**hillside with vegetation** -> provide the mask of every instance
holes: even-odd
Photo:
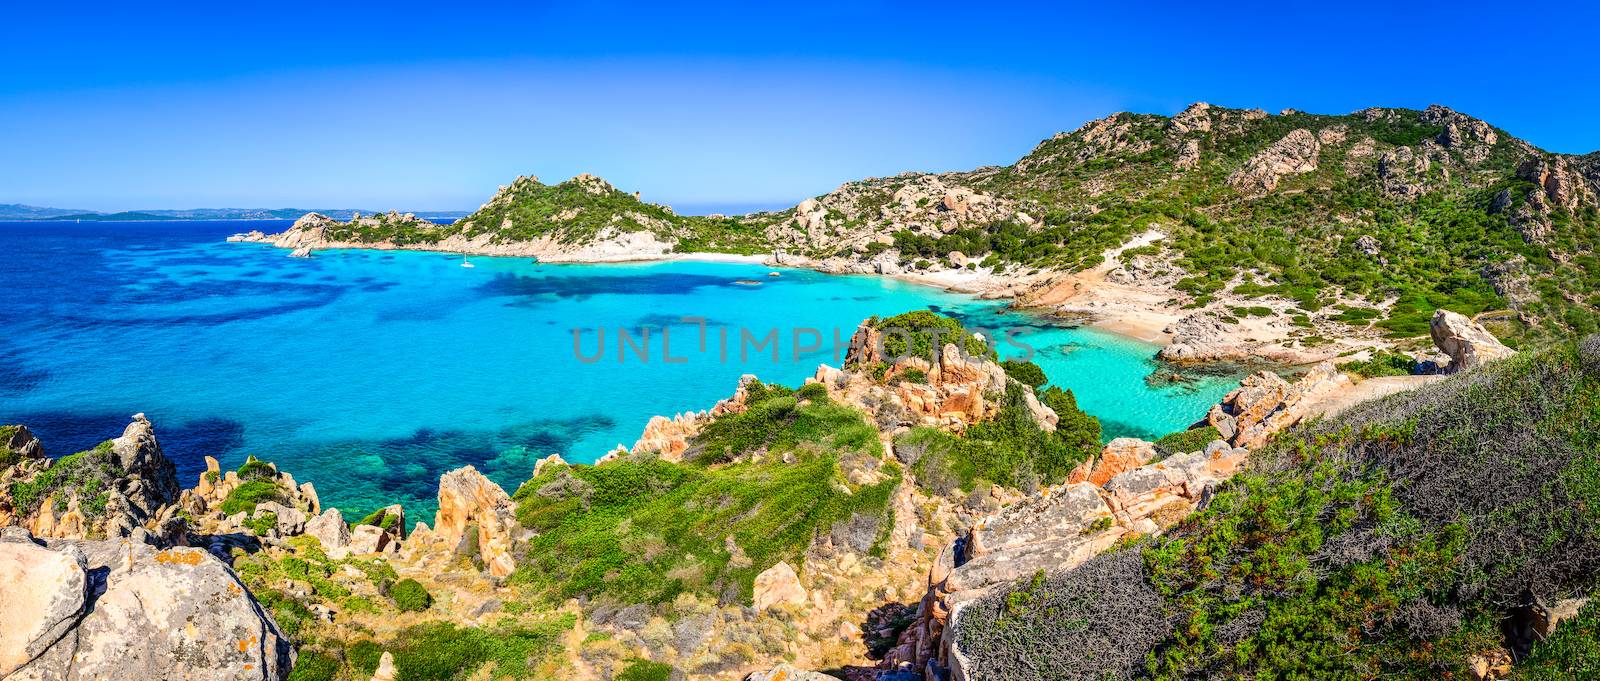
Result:
[[[1308,345],[1352,333],[1393,340],[1420,337],[1434,308],[1484,316],[1499,335],[1514,339],[1596,331],[1600,292],[1600,152],[1579,157],[1545,152],[1481,120],[1438,106],[1418,110],[1375,108],[1339,115],[1228,109],[1197,103],[1175,116],[1119,113],[1054,136],[1011,165],[943,174],[912,173],[853,182],[787,210],[739,216],[681,216],[586,174],[554,185],[519,177],[469,216],[445,226],[416,219],[388,226],[339,223],[327,241],[390,244],[489,253],[548,253],[553,259],[606,260],[690,252],[779,253],[778,262],[844,272],[970,275],[972,288],[999,290],[1028,301],[1069,275],[1101,267],[1115,279],[1167,298],[1176,310],[1209,311],[1226,323],[1259,315],[1282,321]]]
[[[1576,610],[1600,585],[1600,336],[1485,366],[1444,382],[1368,404],[1286,435],[1253,455],[1247,471],[1219,488],[1206,507],[1162,537],[1131,544],[1065,572],[1043,572],[970,605],[959,618],[957,639],[973,679],[1206,678],[1579,678],[1600,673],[1592,640],[1594,609]],[[1577,615],[1570,627],[1554,620]]]

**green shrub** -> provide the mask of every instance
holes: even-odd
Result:
[[[935,341],[942,347],[947,344],[955,343],[968,355],[979,357],[993,357],[994,353],[987,343],[966,330],[959,321],[928,310],[917,310],[886,318],[869,320],[873,327],[883,332],[883,350],[889,358],[906,357],[916,357],[937,361],[937,350],[934,346]]]
[[[270,463],[260,460],[253,456],[249,456],[246,462],[237,469],[237,476],[243,481],[260,480],[275,480],[277,476],[276,468]]]
[[[615,681],[671,681],[673,668],[669,665],[642,659],[633,659],[628,661],[627,666],[615,677]]]
[[[431,607],[433,600],[431,594],[420,583],[413,579],[407,578],[396,583],[390,588],[389,596],[400,610],[410,612],[417,612],[426,610]]]
[[[71,497],[79,499],[81,509],[91,518],[102,514],[108,500],[110,487],[122,474],[111,452],[112,442],[108,440],[93,449],[62,457],[52,462],[49,467],[37,474],[29,481],[13,481],[9,489],[11,504],[21,517],[33,513],[45,499],[55,493],[57,506],[64,510]]]
[[[319,651],[300,650],[296,659],[294,667],[289,676],[289,681],[333,681],[338,678],[343,666],[337,659]]]
[[[245,521],[244,526],[249,529],[258,537],[264,537],[268,535],[269,531],[275,528],[277,523],[277,514],[270,512],[256,514]]]
[[[1416,373],[1418,362],[1411,356],[1395,353],[1377,352],[1370,359],[1355,361],[1341,364],[1337,367],[1342,371],[1356,374],[1364,377],[1397,376],[1411,375]]]
[[[1222,439],[1219,432],[1213,426],[1207,425],[1201,427],[1175,432],[1162,437],[1154,442],[1157,451],[1164,457],[1177,454],[1201,451],[1212,441]]]
[[[396,633],[394,638],[384,643],[365,640],[350,644],[346,649],[346,658],[352,671],[351,678],[369,678],[376,668],[382,652],[387,649],[393,655],[398,679],[409,681],[454,681],[473,677],[489,664],[493,664],[493,678],[527,679],[536,677],[539,667],[561,650],[561,635],[572,627],[575,618],[569,615],[531,624],[521,623],[508,619],[488,627],[463,627],[447,622],[433,622],[410,626]]]
[[[220,506],[221,513],[229,516],[242,512],[253,513],[258,504],[270,501],[283,501],[281,492],[275,482],[260,480],[252,480],[241,484],[229,493]]]
[[[827,399],[828,395],[827,387],[820,383],[809,383],[802,386],[795,391],[796,398],[806,400],[820,400]]]
[[[1033,389],[1037,389],[1046,384],[1048,380],[1041,367],[1029,361],[1017,360],[1005,360],[1000,363],[1008,376]]]

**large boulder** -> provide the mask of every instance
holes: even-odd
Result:
[[[1080,479],[1075,469],[1074,475],[1069,476],[1068,482],[1087,481],[1098,486],[1105,486],[1111,479],[1124,472],[1141,466],[1155,458],[1157,454],[1153,443],[1137,438],[1116,438],[1108,443],[1085,474]]]
[[[5,588],[0,590],[0,618],[5,624],[0,630],[0,677],[4,677],[39,656],[75,625],[83,613],[86,598],[87,572],[81,552],[54,551],[35,544],[24,534],[0,538],[0,577],[5,578]]]
[[[351,533],[338,508],[330,508],[305,523],[305,534],[317,538],[323,550],[332,559],[342,559],[350,554]]]
[[[453,546],[458,546],[467,539],[468,532],[475,528],[478,551],[485,568],[491,576],[502,577],[512,574],[516,566],[512,553],[513,534],[518,528],[511,499],[505,491],[469,465],[446,473],[441,477],[438,495],[438,508],[433,529],[436,537]]]
[[[744,677],[744,681],[838,681],[837,677],[831,676],[818,672],[799,669],[788,663],[780,663],[769,670],[754,672]]]
[[[228,566],[202,549],[187,548],[160,549],[130,540],[81,541],[56,540],[45,546],[16,531],[0,538],[0,582],[7,585],[0,597],[0,673],[15,681],[74,679],[213,679],[262,680],[287,678],[295,660],[291,644]]]
[[[1481,325],[1465,316],[1445,309],[1438,309],[1430,322],[1430,334],[1436,346],[1452,359],[1446,371],[1455,372],[1473,368],[1483,363],[1512,355],[1515,351],[1504,345]]]
[[[805,603],[807,594],[793,568],[786,562],[780,562],[765,570],[755,578],[753,586],[754,606],[760,612],[778,605],[801,605]]]

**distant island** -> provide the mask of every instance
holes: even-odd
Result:
[[[296,219],[309,212],[315,212],[345,220],[351,219],[360,214],[370,214],[376,211],[358,209],[242,208],[153,209],[110,212],[33,206],[22,204],[0,204],[0,220],[91,221],[111,222],[128,221],[219,220],[241,220]],[[432,220],[452,220],[465,216],[468,211],[434,211],[416,213],[420,216]]]

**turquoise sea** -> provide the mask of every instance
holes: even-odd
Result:
[[[234,467],[252,453],[315,483],[324,502],[356,512],[400,500],[416,520],[431,520],[438,475],[471,463],[511,491],[529,475],[535,460],[551,453],[590,462],[619,443],[631,445],[651,415],[703,409],[731,393],[741,373],[797,385],[822,362],[838,365],[831,340],[846,342],[860,319],[932,308],[992,332],[1017,327],[1054,383],[1074,390],[1083,409],[1103,419],[1107,434],[1153,437],[1188,426],[1237,381],[1229,378],[1151,387],[1153,346],[1092,329],[1054,327],[990,301],[877,277],[833,276],[806,271],[717,263],[541,265],[528,259],[475,257],[466,269],[460,256],[416,252],[338,251],[298,260],[265,245],[224,243],[226,235],[251,229],[281,231],[287,221],[120,223],[0,223],[0,423],[25,423],[38,432],[50,456],[66,455],[118,434],[133,412],[148,413],[185,486],[193,483],[209,454]],[[619,331],[639,345],[650,327],[649,360],[617,356]],[[740,355],[741,330],[759,339],[777,331],[778,361],[769,348]],[[795,357],[797,327],[819,330],[822,348]],[[581,329],[581,355],[595,355],[598,330],[606,334],[605,356],[590,363],[575,353],[573,329]],[[673,362],[662,357],[662,328],[669,329]],[[704,318],[706,352],[700,352],[701,327],[681,317]],[[718,342],[725,330],[730,340],[725,361]],[[800,345],[819,342],[802,330]]]

